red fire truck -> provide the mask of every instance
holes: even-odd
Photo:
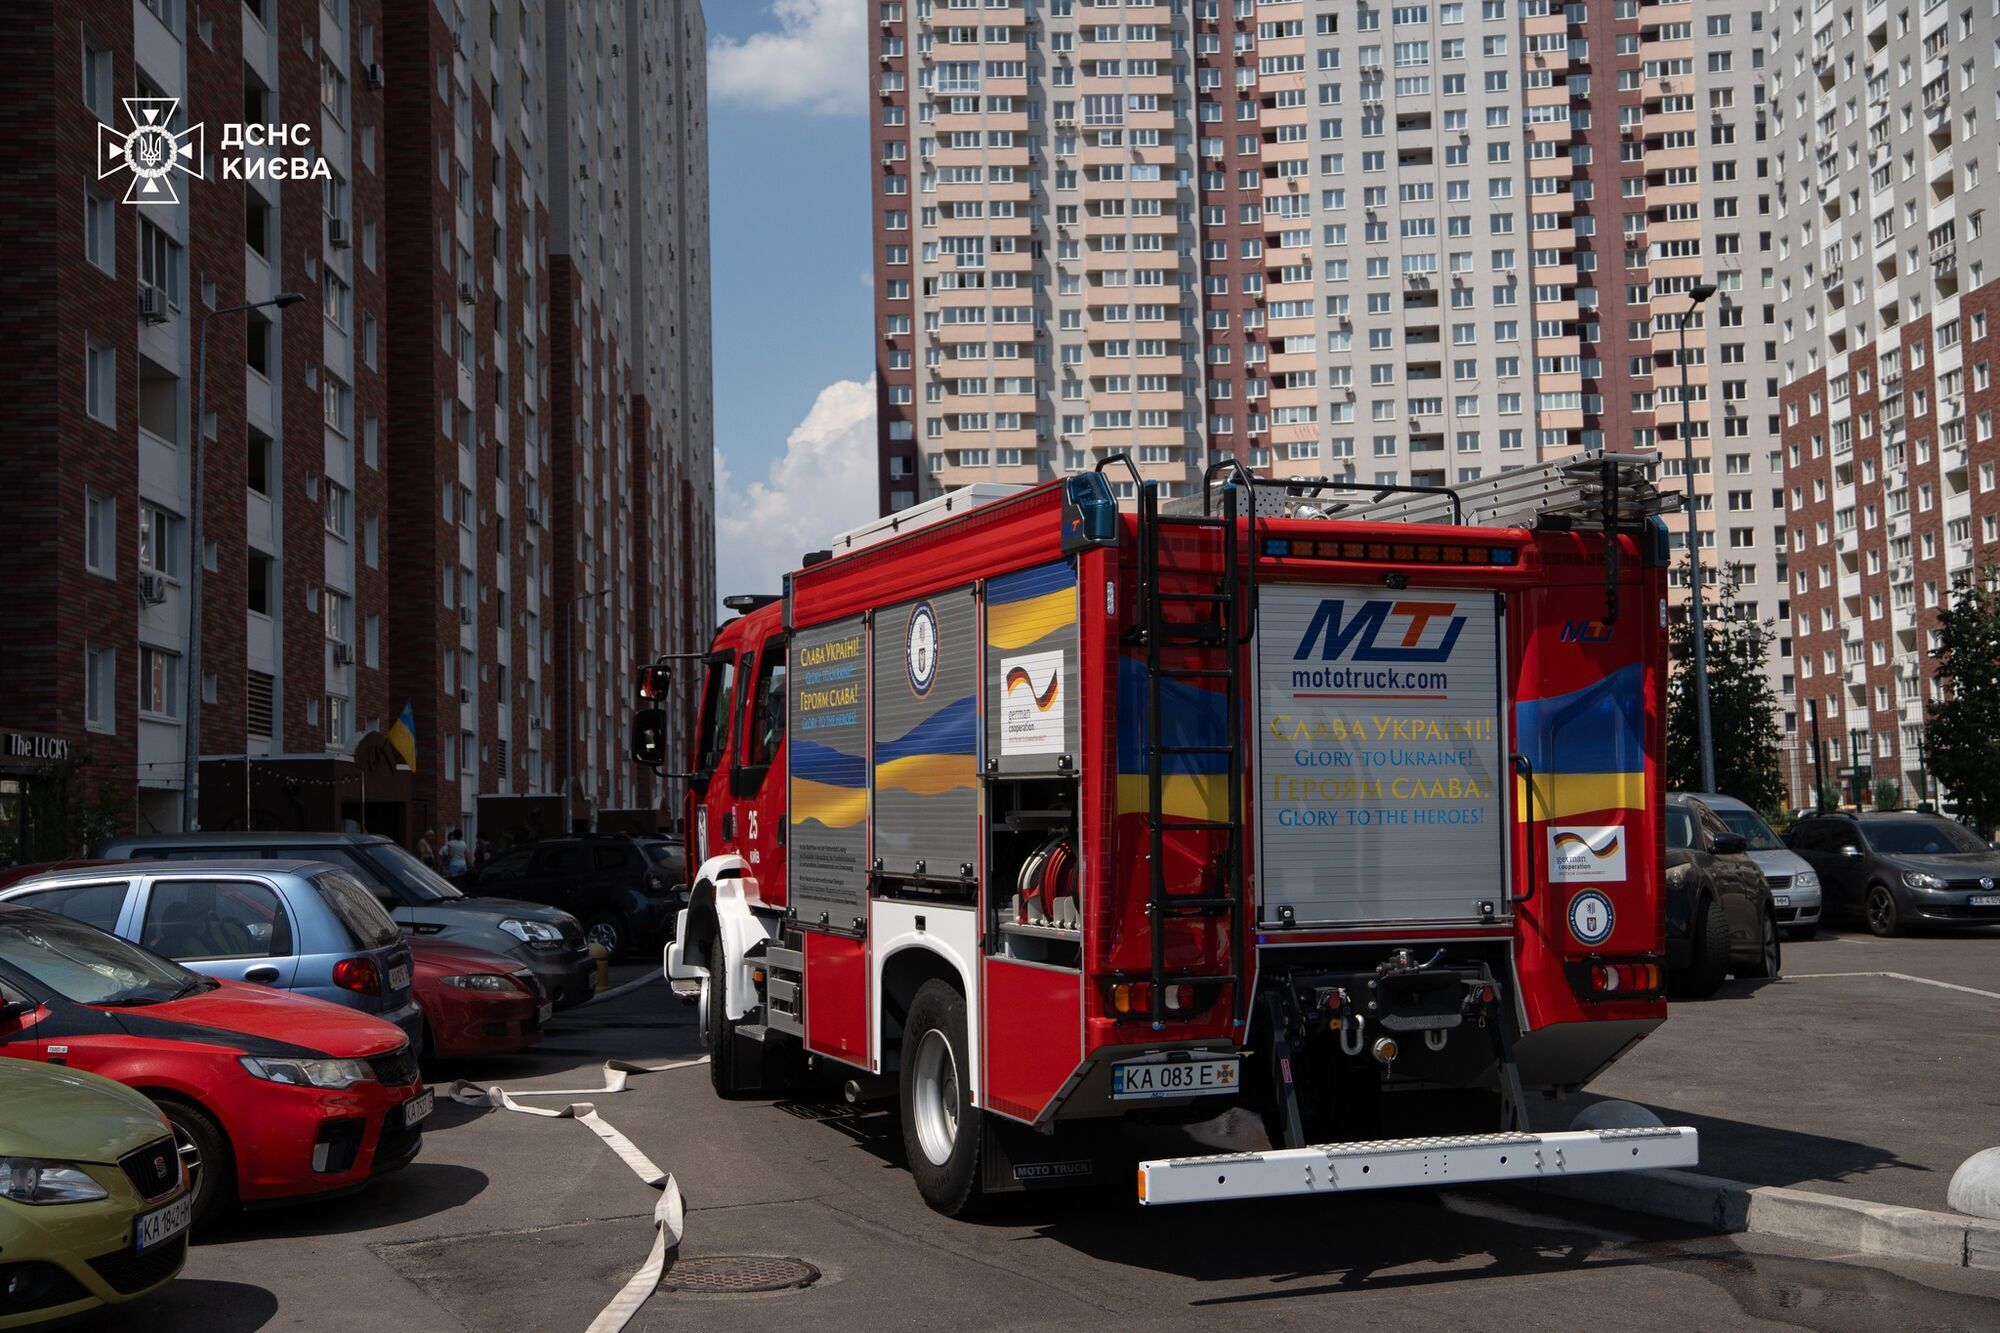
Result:
[[[985,1192],[1078,1179],[1118,1121],[1249,1124],[1252,1150],[1140,1162],[1138,1196],[1149,1204],[1692,1165],[1695,1131],[1658,1126],[1531,1133],[1527,1098],[1578,1089],[1664,1020],[1662,776],[1667,550],[1650,458],[1596,454],[1451,488],[1261,479],[1226,461],[1178,500],[1133,477],[1136,512],[1120,511],[1103,468],[1033,488],[970,487],[847,534],[788,578],[782,597],[743,598],[701,662],[700,713],[685,813],[694,883],[665,962],[670,978],[700,980],[702,1028],[722,1095],[775,1089],[804,1067],[846,1073],[850,1098],[898,1098],[909,1164],[925,1200],[955,1215]],[[659,765],[659,713],[641,711],[633,757]],[[641,693],[657,699],[670,667],[643,669]]]

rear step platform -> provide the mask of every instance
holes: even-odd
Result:
[[[1541,1133],[1498,1133],[1375,1141],[1146,1161],[1137,1166],[1137,1193],[1141,1204],[1158,1205],[1408,1187],[1555,1178],[1633,1170],[1695,1166],[1698,1162],[1698,1131],[1688,1126]]]

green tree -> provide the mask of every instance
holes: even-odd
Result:
[[[1786,800],[1780,757],[1779,704],[1766,672],[1773,631],[1770,623],[1753,619],[1738,601],[1736,584],[1724,573],[1705,615],[1705,648],[1717,790],[1766,813],[1781,810]],[[1702,783],[1692,666],[1694,643],[1692,618],[1684,613],[1670,626],[1666,774],[1669,789],[1699,791]]]
[[[22,823],[16,837],[0,839],[0,863],[54,860],[85,855],[90,847],[131,827],[132,803],[109,777],[94,766],[92,755],[87,751],[42,767],[27,784]]]
[[[1933,652],[1943,699],[1932,706],[1926,731],[1930,770],[1981,830],[1991,830],[2000,819],[2000,568],[1988,564],[1976,574],[1964,573],[1955,578],[1950,599],[1938,614],[1939,645]]]
[[[1874,808],[1878,811],[1893,811],[1901,806],[1901,795],[1899,785],[1892,779],[1878,779],[1874,785]]]

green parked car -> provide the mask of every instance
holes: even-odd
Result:
[[[73,1069],[0,1057],[0,1329],[28,1327],[129,1300],[156,1289],[179,1274],[186,1257],[192,1194],[167,1121],[145,1096],[113,1081]]]

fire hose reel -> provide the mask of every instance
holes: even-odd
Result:
[[[1017,920],[1019,924],[1044,925],[1067,929],[1079,929],[1080,917],[1077,901],[1077,862],[1073,844],[1068,834],[1051,838],[1036,848],[1024,861],[1017,877]]]

